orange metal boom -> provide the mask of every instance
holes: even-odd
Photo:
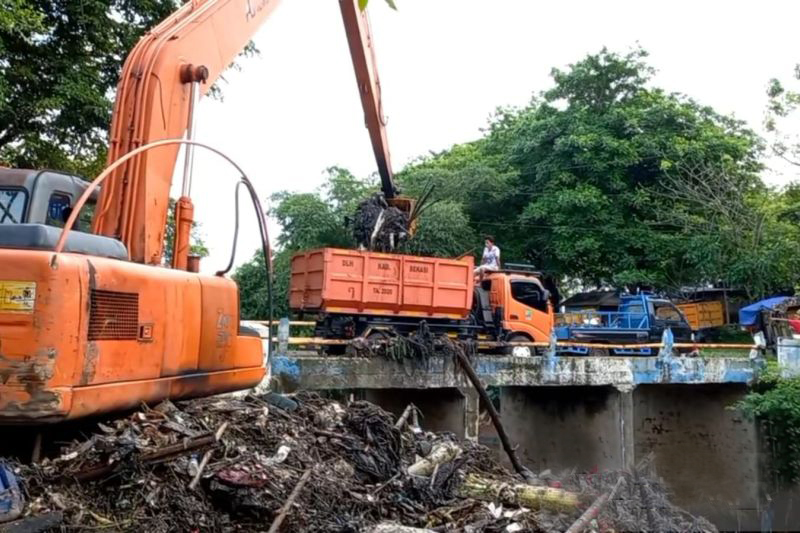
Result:
[[[192,87],[199,83],[199,94],[205,94],[214,82],[247,44],[252,36],[278,4],[278,0],[191,0],[157,26],[139,41],[126,60],[119,83],[110,134],[108,162],[112,162],[131,150],[155,140],[182,137],[187,129],[192,102]],[[170,188],[179,147],[172,146],[149,152],[128,162],[115,173],[103,189],[93,228],[96,233],[118,238],[126,245],[132,261],[149,264],[161,264]]]
[[[360,11],[355,0],[339,0],[343,20],[365,118],[382,185],[383,193],[388,200],[394,198],[397,192],[393,180],[393,172],[391,163],[385,119],[383,115],[381,88],[370,26],[366,10]]]

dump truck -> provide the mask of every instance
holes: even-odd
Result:
[[[512,342],[548,341],[553,325],[553,311],[548,292],[541,283],[539,273],[522,267],[487,273],[484,279],[476,285],[473,278],[474,260],[471,256],[458,259],[448,259],[331,248],[322,248],[296,253],[292,259],[289,297],[291,310],[304,314],[313,314],[316,318],[315,336],[332,339],[380,338],[390,335],[406,335],[418,329],[423,322],[434,332],[464,338]],[[508,347],[508,352],[521,356],[532,355],[533,349],[528,346]]]
[[[560,341],[589,344],[593,346],[565,346],[559,349],[564,353],[572,353],[582,355],[652,355],[658,351],[648,347],[636,348],[619,348],[613,346],[638,344],[659,343],[664,332],[668,327],[672,332],[676,342],[687,343],[692,342],[692,329],[683,313],[670,300],[645,293],[636,294],[620,295],[618,308],[614,311],[574,310],[556,315],[555,324],[556,338]]]

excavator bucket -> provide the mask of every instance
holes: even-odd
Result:
[[[402,196],[387,199],[388,206],[394,207],[405,213],[410,217],[412,214],[416,205],[416,201],[414,198]],[[412,219],[409,228],[409,232],[412,237],[414,235],[416,228],[416,219]]]

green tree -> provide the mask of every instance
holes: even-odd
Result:
[[[766,129],[770,135],[771,146],[775,154],[795,166],[800,166],[800,136],[798,136],[796,127],[792,129],[793,123],[792,119],[800,106],[800,64],[796,64],[794,70],[792,80],[786,83],[774,78],[770,80],[767,91],[768,103],[765,124]]]
[[[663,208],[659,213],[663,220],[678,227],[677,235],[685,245],[686,255],[696,266],[696,273],[700,281],[721,283],[725,285],[744,288],[750,299],[767,296],[776,289],[794,286],[800,266],[800,228],[796,222],[799,206],[793,198],[791,189],[781,192],[770,190],[759,182],[741,181],[725,167],[700,166],[681,163],[662,181],[663,194],[656,197]]]
[[[178,0],[148,0],[140,3],[127,0],[104,0],[87,2],[30,0],[0,0],[0,135],[0,160],[7,165],[28,168],[54,168],[92,177],[104,165],[113,94],[124,58],[143,32],[171,13],[178,5]]]
[[[0,0],[0,164],[23,168],[53,168],[92,178],[106,165],[107,133],[111,118],[113,99],[123,62],[140,37],[149,29],[168,16],[182,4],[182,0],[102,0],[82,1],[60,0]],[[251,42],[242,53],[249,56],[258,52]],[[211,91],[212,96],[222,98],[216,84]]]
[[[672,265],[683,254],[674,228],[661,226],[658,214],[662,207],[650,193],[658,191],[668,169],[677,162],[689,160],[710,164],[724,161],[742,183],[757,182],[759,144],[755,135],[741,124],[678,94],[668,94],[647,84],[653,71],[644,61],[647,54],[641,49],[622,56],[603,49],[564,70],[553,69],[554,87],[538,96],[527,109],[504,116],[492,131],[493,140],[509,150],[509,156],[519,171],[519,211],[513,231],[521,238],[528,255],[545,269],[580,277],[594,284],[669,286],[689,281],[696,273]]]
[[[800,378],[782,378],[773,370],[760,378],[752,390],[736,407],[749,417],[758,421],[764,431],[770,459],[770,468],[775,475],[778,485],[792,486],[800,482]]]
[[[420,191],[426,183],[436,183],[436,195],[461,203],[475,232],[495,234],[506,261],[525,261],[555,276],[577,278],[590,285],[646,285],[666,288],[702,280],[701,259],[688,260],[684,227],[664,220],[663,184],[677,164],[688,161],[706,165],[725,165],[741,191],[758,189],[760,143],[756,135],[739,122],[719,114],[683,95],[668,93],[650,85],[653,70],[646,62],[647,53],[639,49],[621,55],[604,49],[564,69],[552,69],[553,87],[537,94],[526,107],[518,109],[499,109],[491,120],[489,130],[483,138],[428,157],[405,169],[399,176],[408,191]]]

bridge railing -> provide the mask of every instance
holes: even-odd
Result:
[[[547,348],[554,345],[558,348],[600,348],[612,350],[633,350],[647,348],[662,350],[665,346],[665,342],[605,344],[567,341],[545,342],[541,341],[515,342],[478,340],[477,344],[479,349],[491,349],[520,346]],[[289,336],[283,339],[273,331],[273,341],[277,343],[283,342],[291,346],[319,347],[326,346],[345,346],[353,342],[353,339],[328,339],[319,337],[301,336],[291,336],[292,329],[313,327],[316,323],[312,321],[289,321]],[[753,344],[732,343],[670,343],[674,349],[697,351],[706,350],[736,350],[749,351],[759,347]],[[267,321],[249,321],[257,323],[267,327]],[[273,330],[278,329],[280,322],[273,322]]]

